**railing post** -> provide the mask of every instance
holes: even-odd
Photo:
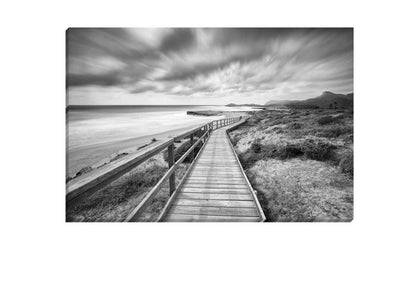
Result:
[[[203,126],[204,134],[206,133],[206,125]],[[206,136],[204,136],[204,143],[206,140]]]
[[[204,128],[205,132],[204,133],[208,131],[208,125],[206,125],[204,126],[205,130]],[[208,138],[208,133],[205,137],[205,142],[206,142]]]
[[[168,156],[169,168],[171,168],[174,164],[174,144],[170,144],[168,148]],[[170,195],[172,195],[175,190],[175,170],[170,177],[169,179]]]
[[[194,143],[194,135],[193,132],[190,136],[190,146],[191,148]],[[192,152],[190,154],[192,161],[191,159],[191,163],[194,159],[194,150],[192,150]]]

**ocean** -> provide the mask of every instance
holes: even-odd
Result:
[[[212,120],[224,118],[223,116],[211,116],[211,117],[187,115],[185,111],[212,110],[230,111],[253,110],[249,107],[204,106],[195,106],[186,105],[182,106],[71,106],[67,108],[67,153],[69,169],[68,173],[72,173],[86,165],[91,165],[101,157],[106,157],[109,155],[99,155],[104,154],[114,153],[124,146],[114,144],[125,142],[130,139],[142,139],[168,131],[184,129],[208,122]],[[108,147],[105,149],[96,149],[100,147]],[[142,144],[137,141],[137,145]],[[114,151],[110,150],[114,146]]]

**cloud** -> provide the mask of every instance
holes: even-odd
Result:
[[[152,85],[139,85],[130,90],[130,93],[134,94],[138,94],[147,92],[151,91],[154,92],[158,92],[158,90],[156,86]]]
[[[113,73],[109,72],[110,73],[100,74],[68,74],[67,79],[67,84],[74,87],[78,86],[89,85],[112,86],[121,84],[122,79],[121,78],[117,73]]]
[[[76,87],[77,98],[81,95],[83,88],[89,89],[89,100],[96,98],[98,103],[105,103],[98,88],[92,95],[91,87],[105,87],[118,88],[123,100],[128,100],[130,95],[148,95],[205,98],[225,102],[232,98],[251,99],[251,102],[258,102],[258,96],[263,100],[285,98],[307,98],[318,95],[324,90],[353,92],[353,30],[338,28],[308,29],[275,28],[175,29],[80,29],[76,28],[67,30],[67,83],[69,96]]]
[[[159,49],[160,49],[161,52],[165,52],[176,51],[185,49],[191,45],[195,42],[195,36],[192,30],[193,29],[178,28],[180,29],[175,29],[172,33],[168,34],[162,41]]]

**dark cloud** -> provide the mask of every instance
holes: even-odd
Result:
[[[298,37],[310,33],[314,31],[314,29],[296,28],[298,29],[288,28],[226,28],[222,29],[213,29],[215,36],[215,40],[217,44],[221,45],[240,44],[246,42],[256,42],[261,41],[261,42],[273,40],[278,39],[284,39],[288,37]]]
[[[166,36],[162,41],[159,50],[162,52],[166,52],[177,51],[185,49],[191,46],[195,41],[195,37],[194,33],[192,29],[178,28],[180,29],[175,29],[172,33]]]
[[[118,59],[125,60],[133,58],[140,59],[143,55],[145,53],[136,46],[141,43],[130,35],[127,29],[105,28],[100,29],[92,28],[72,28],[67,30],[67,50],[68,56],[95,57],[111,56]]]
[[[155,86],[151,85],[145,85],[141,86],[136,86],[134,89],[130,90],[130,93],[134,94],[138,94],[150,91],[157,92],[157,88]]]
[[[105,74],[68,74],[67,77],[67,86],[73,87],[89,85],[106,86],[111,86],[118,85],[122,83],[122,78],[116,73],[109,73]]]
[[[90,87],[119,87],[121,92],[135,94],[156,93],[168,96],[200,96],[221,97],[240,93],[257,95],[261,94],[286,96],[292,94],[310,96],[315,91],[338,89],[352,91],[353,79],[353,30],[349,28],[256,28],[153,29],[75,28],[67,30],[67,84],[70,96],[72,87],[77,87],[77,96],[81,95],[82,87],[88,87],[88,93],[93,92]]]

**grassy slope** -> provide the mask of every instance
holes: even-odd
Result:
[[[123,221],[128,215],[142,200],[151,189],[166,172],[168,169],[168,165],[164,158],[162,152],[147,161],[109,185],[79,202],[66,211],[66,221]],[[169,197],[169,188],[167,179],[150,205],[139,220],[144,221],[155,221],[163,208]],[[184,162],[176,171],[175,176],[176,186],[182,178],[190,164]]]
[[[258,196],[268,221],[350,221],[353,217],[353,115],[351,111],[335,110],[305,110],[273,111],[258,111],[243,125],[230,134],[240,159],[252,184],[254,189],[258,191]]]

